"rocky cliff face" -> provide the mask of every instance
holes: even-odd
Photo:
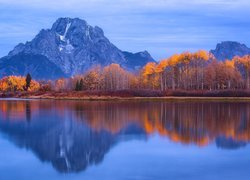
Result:
[[[227,59],[231,59],[230,60],[235,56],[239,56],[242,57],[242,56],[250,54],[250,48],[248,48],[245,44],[241,44],[237,42],[227,41],[217,44],[216,49],[210,51],[217,59],[223,61]]]
[[[51,29],[41,30],[37,36],[32,41],[22,44],[17,45],[8,55],[5,59],[11,59],[14,55],[17,60],[19,55],[19,54],[34,55],[40,55],[45,57],[59,68],[63,72],[65,76],[70,76],[81,73],[98,64],[102,66],[108,65],[112,63],[118,63],[124,68],[130,70],[135,70],[142,67],[146,63],[154,60],[147,51],[134,54],[121,51],[106,38],[102,29],[96,26],[94,27],[88,25],[86,21],[77,18],[73,19],[69,18],[59,18],[53,25]],[[16,68],[14,64],[9,63],[12,67]]]

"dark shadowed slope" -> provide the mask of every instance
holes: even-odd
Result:
[[[32,77],[36,79],[58,79],[56,78],[66,77],[66,76],[61,70],[61,69],[56,66],[53,62],[49,61],[46,57],[41,55],[24,54],[20,54],[8,57],[2,58],[0,62],[0,72],[1,76],[10,75],[19,75],[24,76],[28,73],[32,74]]]

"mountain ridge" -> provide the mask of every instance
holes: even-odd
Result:
[[[8,75],[24,75],[29,72],[30,72],[35,79],[55,79],[63,77],[71,77],[75,75],[84,73],[92,67],[97,65],[106,66],[112,63],[117,63],[123,68],[130,71],[135,71],[140,69],[149,62],[156,62],[147,51],[145,51],[134,53],[121,50],[111,43],[108,38],[104,35],[104,31],[99,26],[91,26],[84,20],[77,18],[67,18],[59,18],[52,24],[51,28],[41,30],[32,40],[25,43],[20,43],[17,45],[9,52],[7,56],[0,58],[0,77]],[[243,44],[233,41],[223,41],[217,44],[215,49],[210,51],[218,60],[222,61],[233,58],[235,56],[239,56],[241,57],[250,53],[250,48]]]
[[[236,56],[238,56],[242,57],[242,56],[250,54],[250,48],[249,48],[244,44],[234,41],[222,41],[222,42],[217,44],[215,49],[214,50],[210,50],[210,54],[211,52],[218,60],[223,61],[229,59],[229,60]]]
[[[58,18],[50,29],[42,29],[32,40],[25,43],[20,43],[11,50],[6,57],[1,58],[0,61],[3,65],[3,59],[7,59],[11,60],[14,55],[16,60],[19,54],[34,55],[40,55],[45,57],[54,64],[59,67],[66,77],[69,77],[86,72],[87,70],[96,65],[106,66],[112,63],[120,64],[125,69],[132,71],[139,69],[148,62],[156,62],[147,51],[134,53],[123,51],[118,48],[108,40],[101,28],[97,26],[91,26],[84,20],[77,18]],[[19,65],[11,65],[14,67],[7,67],[10,69],[14,68]],[[0,68],[0,72],[4,72],[4,68]],[[7,66],[11,66],[10,62]],[[17,59],[15,63],[18,63]],[[11,74],[10,72],[5,74]]]

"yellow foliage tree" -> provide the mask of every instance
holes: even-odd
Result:
[[[5,76],[7,77],[3,77],[0,81],[0,91],[24,91],[25,89],[26,82],[25,77],[21,76]],[[41,85],[37,82],[33,80],[32,79],[30,89],[29,87],[28,91],[35,91],[39,90],[40,86]]]

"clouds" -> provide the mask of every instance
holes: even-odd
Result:
[[[213,7],[217,6],[218,8],[222,9],[230,7],[239,8],[245,7],[246,8],[250,6],[248,0],[188,0],[190,1],[182,0],[70,0],[72,1],[64,0],[21,0],[23,1],[15,0],[0,0],[0,4],[3,5],[19,6],[25,7],[53,9],[75,10],[85,8],[87,7],[95,9],[106,10],[105,6],[108,7],[112,7],[112,9],[108,9],[110,12],[123,9],[129,9],[127,10],[136,9],[143,9],[147,8],[154,9],[181,9],[191,7],[198,8],[196,7],[206,6],[206,8]],[[90,9],[84,9],[88,11]]]
[[[41,28],[50,28],[53,22],[59,17],[79,17],[85,19],[92,25],[97,25],[103,28],[106,35],[115,45],[122,49],[132,51],[140,51],[146,49],[153,54],[155,58],[160,59],[171,54],[187,50],[207,49],[208,50],[214,47],[217,42],[224,40],[236,40],[250,45],[250,42],[244,37],[249,37],[250,33],[250,24],[248,8],[250,7],[250,3],[246,0],[188,0],[106,0],[53,0],[25,0],[21,1],[15,0],[0,0],[0,56],[4,55],[10,50],[11,45],[15,45],[20,42],[24,42],[33,38]]]

